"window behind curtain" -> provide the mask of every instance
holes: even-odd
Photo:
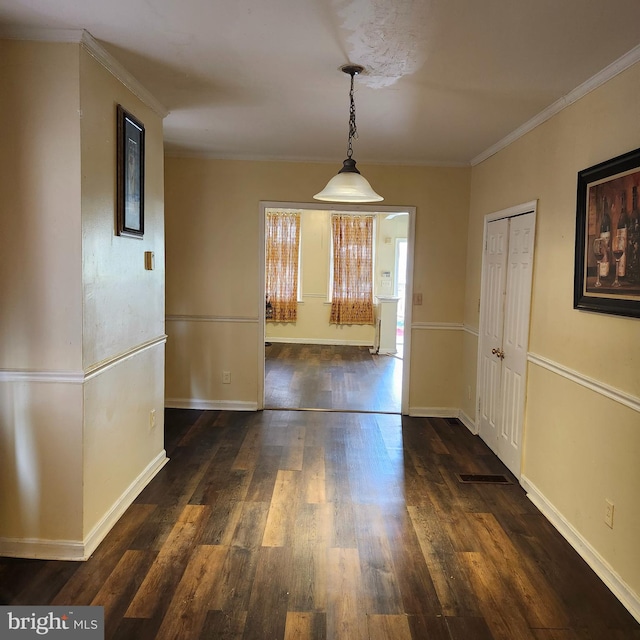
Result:
[[[266,218],[266,294],[273,308],[273,313],[268,322],[295,322],[297,318],[297,299],[300,232],[300,214],[296,212],[268,212]]]
[[[343,215],[332,215],[333,261],[333,283],[330,322],[337,324],[374,324],[373,301],[373,216]]]

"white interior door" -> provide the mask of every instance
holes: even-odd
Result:
[[[483,268],[480,333],[480,423],[479,434],[496,454],[499,429],[501,374],[502,370],[500,357],[496,350],[502,345],[504,318],[504,299],[506,280],[506,266],[508,243],[509,220],[507,218],[488,223]]]
[[[480,436],[516,476],[520,476],[524,414],[530,306],[531,300],[535,213],[527,213],[487,223],[485,256],[483,262],[483,282],[481,306],[479,386],[480,414]]]

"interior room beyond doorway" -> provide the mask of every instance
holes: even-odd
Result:
[[[411,280],[407,278],[412,217],[406,210],[379,211],[361,206],[349,211],[330,209],[301,209],[298,309],[296,322],[265,322],[264,408],[309,409],[401,413],[403,402],[405,327],[405,298]],[[330,322],[332,273],[332,256],[331,214],[338,213],[374,216],[373,290],[376,312],[374,324],[366,325],[341,325]],[[296,210],[297,205],[265,207],[264,212]],[[381,324],[384,311],[384,326],[388,325],[386,335]]]

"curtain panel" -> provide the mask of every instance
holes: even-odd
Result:
[[[300,227],[300,212],[266,212],[266,300],[271,303],[272,309],[271,317],[267,318],[267,322],[295,322],[297,317],[298,268],[299,262]]]
[[[333,263],[333,283],[330,322],[337,324],[374,324],[373,295],[373,216],[343,215],[337,214],[332,216]]]

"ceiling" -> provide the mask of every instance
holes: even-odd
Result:
[[[364,65],[366,72],[355,79],[358,134],[353,155],[360,162],[416,164],[466,164],[640,43],[640,0],[179,0],[0,0],[0,29],[85,29],[170,111],[165,120],[165,147],[168,153],[228,158],[341,162],[346,155],[349,79],[338,67],[348,62]]]

